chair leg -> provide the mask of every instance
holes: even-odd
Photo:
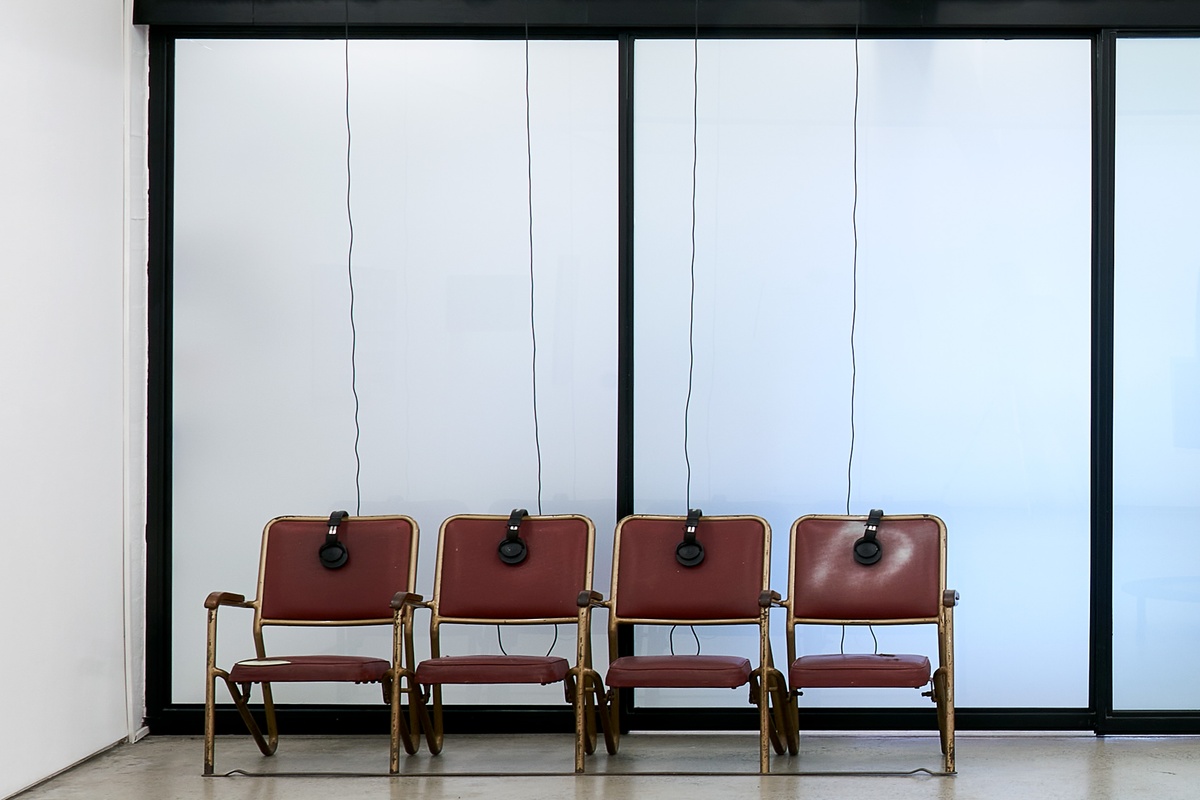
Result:
[[[207,609],[206,679],[205,694],[203,775],[210,776],[214,773],[215,747],[215,682],[217,677],[226,678],[228,673],[215,667],[216,655],[217,623],[217,607]]]
[[[584,669],[583,676],[583,685],[581,689],[583,696],[583,756],[592,756],[596,751],[596,741],[598,737],[596,730],[596,695],[595,686],[596,676],[592,669]]]
[[[760,752],[760,773],[765,774],[769,772],[769,752],[772,748],[778,753],[782,753],[783,749],[772,721],[769,706],[769,701],[765,684],[762,679],[763,673],[762,668],[753,670],[750,676],[749,687],[749,702],[757,707],[759,714]]]
[[[276,750],[278,739],[277,732],[274,722],[274,711],[271,699],[269,684],[262,684],[264,699],[264,712],[267,719],[268,732],[265,736],[251,712],[248,703],[252,690],[252,684],[245,684],[241,688],[227,678],[223,678],[236,707],[248,730],[263,755],[268,756],[273,755]]]
[[[584,690],[584,753],[589,756],[595,754],[598,740],[597,707],[595,698],[590,690]]]
[[[273,755],[276,751],[278,740],[278,729],[271,684],[265,682],[260,684],[263,697],[263,708],[266,725],[266,738],[269,752],[264,752],[265,755]],[[246,697],[248,702],[250,692],[247,686]]]
[[[428,707],[429,698],[428,694],[423,694],[419,686],[414,685],[410,695],[410,720],[416,720],[412,723],[411,734],[415,753],[419,746],[420,739],[423,731],[431,755],[438,755],[442,748],[442,738],[439,731],[436,736]]]
[[[760,733],[760,774],[767,774],[770,770],[770,760],[769,745],[773,745],[777,752],[781,752],[777,736],[772,736],[772,728],[770,720],[768,694],[765,680],[760,680],[759,704],[758,708]]]
[[[785,750],[784,745],[780,738],[780,732],[784,730],[777,705],[771,702],[774,691],[776,670],[768,668],[768,686],[764,688],[760,670],[755,670],[752,674],[749,688],[750,694],[750,702],[759,707],[763,702],[768,703],[767,728],[767,737],[776,754],[783,754]]]
[[[619,699],[619,689],[610,687],[601,706],[604,722],[603,727],[607,753],[613,755],[618,753],[620,742]]]
[[[431,755],[438,755],[442,751],[444,736],[441,695],[441,685],[431,685],[425,693],[420,686],[415,685],[413,695],[413,700],[419,703],[418,712],[421,727],[425,732],[426,742]],[[430,703],[433,707],[432,718],[429,711]]]
[[[214,773],[215,745],[215,681],[218,676],[210,673],[207,681],[205,697],[204,732],[204,754],[203,775],[210,776]]]
[[[944,771],[951,774],[956,773],[955,754],[955,725],[953,701],[950,690],[947,671],[940,668],[935,671],[933,678],[934,686],[934,699],[937,705],[937,715],[940,741],[944,762]]]
[[[420,694],[413,680],[413,676],[409,674],[406,680],[406,688],[402,688],[397,695],[406,695],[408,699],[407,710],[407,720],[401,720],[401,729],[406,738],[402,741],[406,754],[413,755],[419,750],[421,735],[421,726],[419,713],[421,705],[415,698]]]
[[[789,755],[796,755],[798,751],[798,727],[791,713],[792,705],[790,701],[785,681],[780,671],[772,669],[770,675],[769,697],[771,702],[772,716],[772,723],[776,738],[781,731],[786,744],[786,750]],[[782,754],[783,751],[777,748],[777,752]]]
[[[567,701],[572,707],[573,715],[574,770],[576,774],[584,772],[584,766],[586,743],[586,721],[584,713],[584,696],[583,692],[584,682],[576,671],[566,675],[563,682],[564,691]]]
[[[589,672],[587,689],[590,706],[589,715],[593,721],[592,725],[593,739],[593,753],[597,742],[595,721],[598,717],[600,728],[603,732],[607,750],[614,753],[616,748],[612,744],[612,736],[610,719],[608,713],[606,694],[602,680],[597,672],[590,670]]]
[[[415,754],[417,741],[415,736],[411,734],[400,703],[402,676],[388,675],[384,682],[385,697],[390,707],[390,728],[389,773],[394,775],[399,773],[399,751],[401,744],[409,755]]]
[[[408,691],[408,721],[412,747],[414,755],[419,748],[423,729],[422,719],[428,719],[422,715],[425,710],[424,705],[420,697],[420,691],[414,680],[410,677]]]
[[[798,699],[802,692],[798,689],[792,689],[787,692],[787,707],[790,720],[789,747],[794,743],[794,749],[791,754],[798,754],[801,741],[801,735],[799,727],[799,706]]]
[[[389,707],[389,774],[396,775],[399,771],[399,744],[398,740],[399,730],[397,719],[399,712],[399,699],[397,690],[399,679],[390,671],[385,676],[382,685],[384,700]]]

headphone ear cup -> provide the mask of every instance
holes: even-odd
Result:
[[[704,560],[705,554],[703,546],[698,542],[693,539],[689,541],[686,539],[678,544],[676,550],[676,560],[682,565],[686,567],[693,567],[698,565]]]
[[[870,566],[875,564],[881,560],[883,545],[877,540],[877,535],[884,516],[883,509],[871,509],[866,522],[864,535],[853,543],[853,558],[859,565]]]
[[[319,550],[319,556],[322,566],[328,569],[337,569],[345,565],[348,559],[348,550],[342,542],[338,541],[334,541],[322,545]]]
[[[528,549],[524,541],[519,538],[510,539],[506,538],[499,543],[498,550],[499,556],[501,561],[506,564],[513,565],[518,564],[524,561],[528,553]]]
[[[882,554],[882,545],[873,537],[864,536],[856,541],[853,549],[855,561],[860,564],[866,566],[872,565],[880,561]]]

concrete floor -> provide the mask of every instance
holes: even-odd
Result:
[[[27,800],[322,800],[348,796],[356,800],[462,798],[536,800],[541,798],[695,800],[708,797],[903,800],[1113,800],[1200,798],[1200,737],[1096,737],[1089,735],[959,734],[957,776],[830,774],[941,769],[936,736],[901,734],[806,734],[799,757],[774,756],[771,776],[758,776],[754,734],[633,734],[623,737],[618,756],[589,756],[587,775],[573,775],[571,737],[556,735],[495,736],[465,735],[447,737],[443,754],[402,757],[402,777],[386,777],[387,743],[383,737],[283,737],[276,757],[262,758],[247,737],[222,737],[217,741],[217,773],[241,770],[258,774],[201,777],[202,741],[199,737],[154,737],[112,749],[17,797]],[[326,774],[298,778],[297,772]]]

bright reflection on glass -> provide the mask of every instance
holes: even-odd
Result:
[[[1196,187],[1200,182],[1200,90],[1194,78],[1200,68],[1200,39],[1125,39],[1117,42],[1116,232],[1114,378],[1113,638],[1114,708],[1127,710],[1200,709],[1200,687],[1195,680],[1200,644],[1200,558],[1195,547],[1200,526],[1200,258],[1195,245]]]
[[[994,707],[1084,707],[1088,700],[1090,237],[1090,50],[1087,41],[862,41],[857,149],[857,308],[854,304],[854,42],[845,41],[718,41],[700,42],[694,383],[690,416],[691,504],[711,514],[754,513],[768,518],[774,533],[773,583],[785,587],[789,525],[804,513],[845,513],[851,426],[851,319],[856,316],[855,441],[850,512],[935,513],[949,526],[950,584],[964,595],[957,617],[958,704]],[[639,41],[636,48],[635,149],[636,511],[684,514],[686,492],[683,421],[687,381],[692,148],[692,41]],[[825,691],[805,693],[804,706],[916,704],[917,693]],[[639,691],[638,705],[747,705],[744,692]],[[935,652],[932,632],[876,628],[882,652]],[[755,637],[701,631],[702,651],[755,653]],[[805,631],[809,651],[838,652],[840,629]],[[644,652],[666,651],[665,633],[649,631],[637,644]],[[867,631],[848,633],[847,652],[873,649]],[[784,659],[782,617],[772,623],[775,657]],[[677,648],[692,653],[694,641],[676,632]]]
[[[260,529],[277,514],[321,514],[355,505],[354,416],[348,291],[343,42],[192,40],[177,43],[175,126],[172,545],[172,700],[203,701],[204,596],[215,589],[254,594]],[[357,390],[361,401],[362,513],[407,513],[422,529],[418,591],[431,596],[438,526],[450,514],[536,509],[537,486],[532,409],[524,42],[355,41],[350,48]],[[616,42],[533,42],[530,73],[539,399],[545,513],[586,513],[597,525],[597,586],[605,586],[615,513],[617,161]],[[270,631],[277,650],[390,653],[390,629],[355,629],[328,641],[297,631]],[[378,686],[278,686],[276,700],[378,703]],[[473,690],[447,694],[449,702],[563,702],[559,686],[498,693]],[[224,661],[249,655],[248,614],[222,613],[220,649]],[[442,637],[445,653],[495,651],[495,629],[458,627]],[[505,638],[511,652],[546,652],[555,632],[532,628]],[[574,637],[563,634],[554,652],[574,655]]]

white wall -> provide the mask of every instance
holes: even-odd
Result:
[[[143,534],[144,302],[145,270],[144,160],[142,150],[144,40],[129,24],[128,3],[121,0],[0,1],[0,346],[0,505],[6,536],[5,558],[0,559],[0,647],[0,797],[10,795],[134,733],[141,725]],[[131,118],[139,134],[129,136]]]

